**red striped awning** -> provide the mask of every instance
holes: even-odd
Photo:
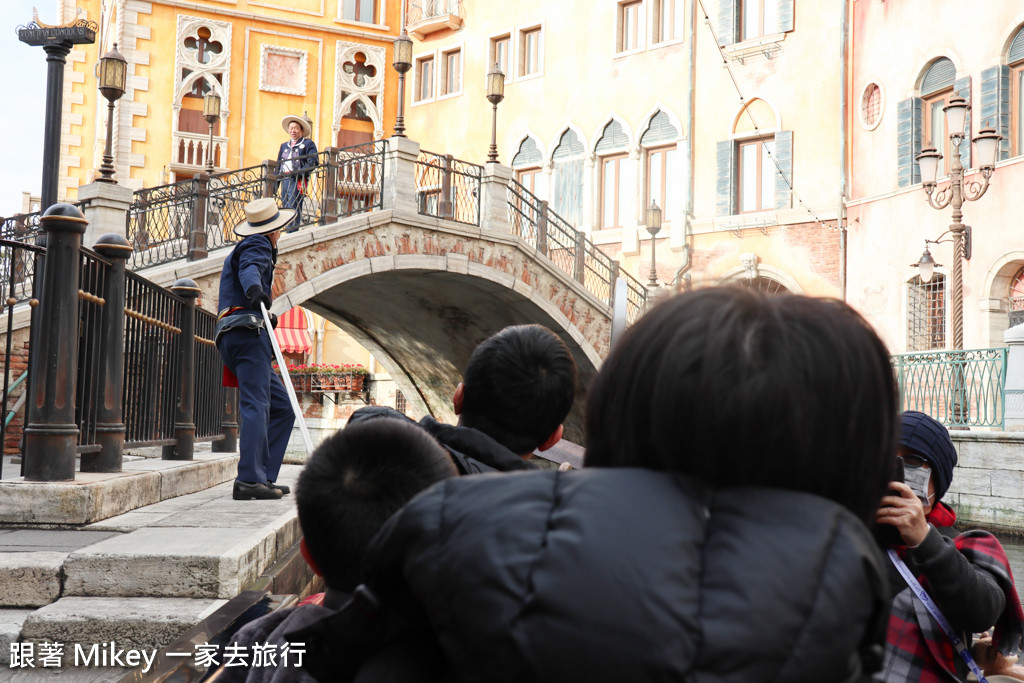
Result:
[[[276,337],[282,352],[295,353],[308,353],[311,349],[311,343],[307,331],[303,329],[285,328],[280,326],[274,330]]]
[[[293,307],[283,314],[279,319],[275,334],[282,352],[295,353],[308,353],[311,349],[311,344],[307,330],[307,320],[305,312],[299,307]]]

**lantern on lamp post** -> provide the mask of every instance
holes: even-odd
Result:
[[[656,253],[655,248],[657,235],[660,231],[662,226],[662,210],[652,198],[650,206],[645,211],[645,225],[647,230],[651,237],[651,261],[650,280],[648,284],[652,294],[658,287],[656,268]]]
[[[487,100],[492,103],[492,127],[491,138],[487,162],[498,162],[498,156],[496,144],[496,127],[497,105],[504,99],[504,87],[505,75],[501,70],[498,63],[496,62],[487,76],[486,95]]]
[[[209,138],[207,150],[207,157],[206,170],[208,174],[214,173],[214,145],[213,147],[214,124],[220,116],[221,104],[221,96],[211,93],[204,96],[204,106],[203,115],[209,126]]]
[[[112,150],[112,131],[114,123],[114,116],[115,102],[124,95],[126,87],[127,61],[118,50],[115,42],[113,48],[100,59],[96,69],[100,93],[108,100],[108,116],[105,149],[100,170],[100,175],[96,182],[115,183]]]
[[[405,137],[404,112],[404,97],[405,75],[412,67],[412,53],[413,43],[407,34],[404,25],[401,34],[393,43],[393,60],[392,65],[399,75],[398,106],[393,135],[397,137]]]

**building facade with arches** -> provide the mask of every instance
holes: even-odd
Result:
[[[312,138],[319,148],[357,144],[390,135],[397,96],[397,75],[390,66],[391,43],[399,32],[401,0],[290,0],[286,2],[252,0],[58,0],[63,17],[72,17],[77,10],[100,25],[96,44],[76,46],[67,59],[60,175],[60,199],[75,200],[77,188],[93,181],[103,153],[107,126],[106,101],[98,94],[93,71],[96,62],[115,42],[129,64],[126,94],[117,102],[112,133],[117,182],[135,190],[188,179],[204,169],[211,152],[215,171],[245,168],[276,157],[279,144],[288,137],[279,124],[283,115],[306,115],[312,123]],[[203,115],[203,97],[214,93],[221,98],[220,117],[214,121],[212,146],[209,124]]]
[[[947,0],[938,1],[926,20],[902,3],[855,2],[852,27],[855,43],[849,76],[850,102],[849,301],[871,320],[893,351],[928,351],[952,348],[951,311],[956,295],[952,276],[953,250],[948,232],[953,208],[938,210],[928,206],[916,157],[926,147],[936,147],[943,155],[937,175],[939,189],[947,185],[951,158],[956,154],[966,170],[965,183],[984,182],[971,140],[984,128],[992,128],[1002,136],[990,185],[980,200],[964,202],[962,222],[972,227],[970,259],[962,262],[963,337],[965,349],[1003,346],[1006,329],[1024,321],[1024,238],[1017,223],[1021,205],[1019,188],[1024,177],[1024,9],[1011,3],[994,3],[982,13],[961,13],[954,25],[940,20],[957,7]],[[959,151],[951,147],[943,108],[954,94],[965,98],[970,105]],[[917,267],[927,240],[940,242],[927,245],[938,265],[929,281],[923,282]]]
[[[485,97],[485,76],[496,62],[505,74],[504,100],[498,105],[496,138],[500,162],[512,166],[514,179],[644,282],[650,279],[652,242],[644,217],[653,200],[662,211],[662,227],[655,239],[657,282],[675,290],[692,283],[712,283],[768,277],[777,289],[835,296],[840,294],[838,230],[841,120],[839,113],[840,12],[824,13],[812,3],[789,0],[643,0],[620,2],[513,3],[499,6],[479,0],[462,0],[463,22],[415,40],[413,76],[421,84],[433,76],[439,57],[459,49],[461,84],[456,93],[420,92],[415,85],[407,103],[408,134],[428,149],[446,149],[462,160],[482,162],[488,147],[492,111]],[[824,55],[820,46],[834,36],[837,47]],[[754,268],[742,268],[740,256],[753,254]]]

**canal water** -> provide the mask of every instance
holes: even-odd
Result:
[[[1024,539],[1017,537],[1012,537],[1000,536],[1000,541],[1005,549],[1010,563],[1018,594],[1024,597]]]

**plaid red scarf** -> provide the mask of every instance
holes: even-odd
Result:
[[[889,621],[886,652],[887,670],[902,676],[899,680],[918,681],[929,683],[953,680],[962,680],[957,672],[959,658],[949,639],[909,588],[904,588],[894,599]],[[997,539],[986,531],[968,531],[953,538],[955,547],[972,564],[987,571],[996,581],[1005,596],[1005,607],[995,625],[993,640],[999,651],[1005,655],[1019,652],[1024,646],[1024,611],[1014,585],[1011,569],[1004,550]],[[937,528],[952,527],[956,520],[955,512],[940,501],[927,516],[928,522]],[[925,589],[929,589],[928,579],[921,574],[917,579]],[[905,554],[905,547],[899,549],[901,557]]]

